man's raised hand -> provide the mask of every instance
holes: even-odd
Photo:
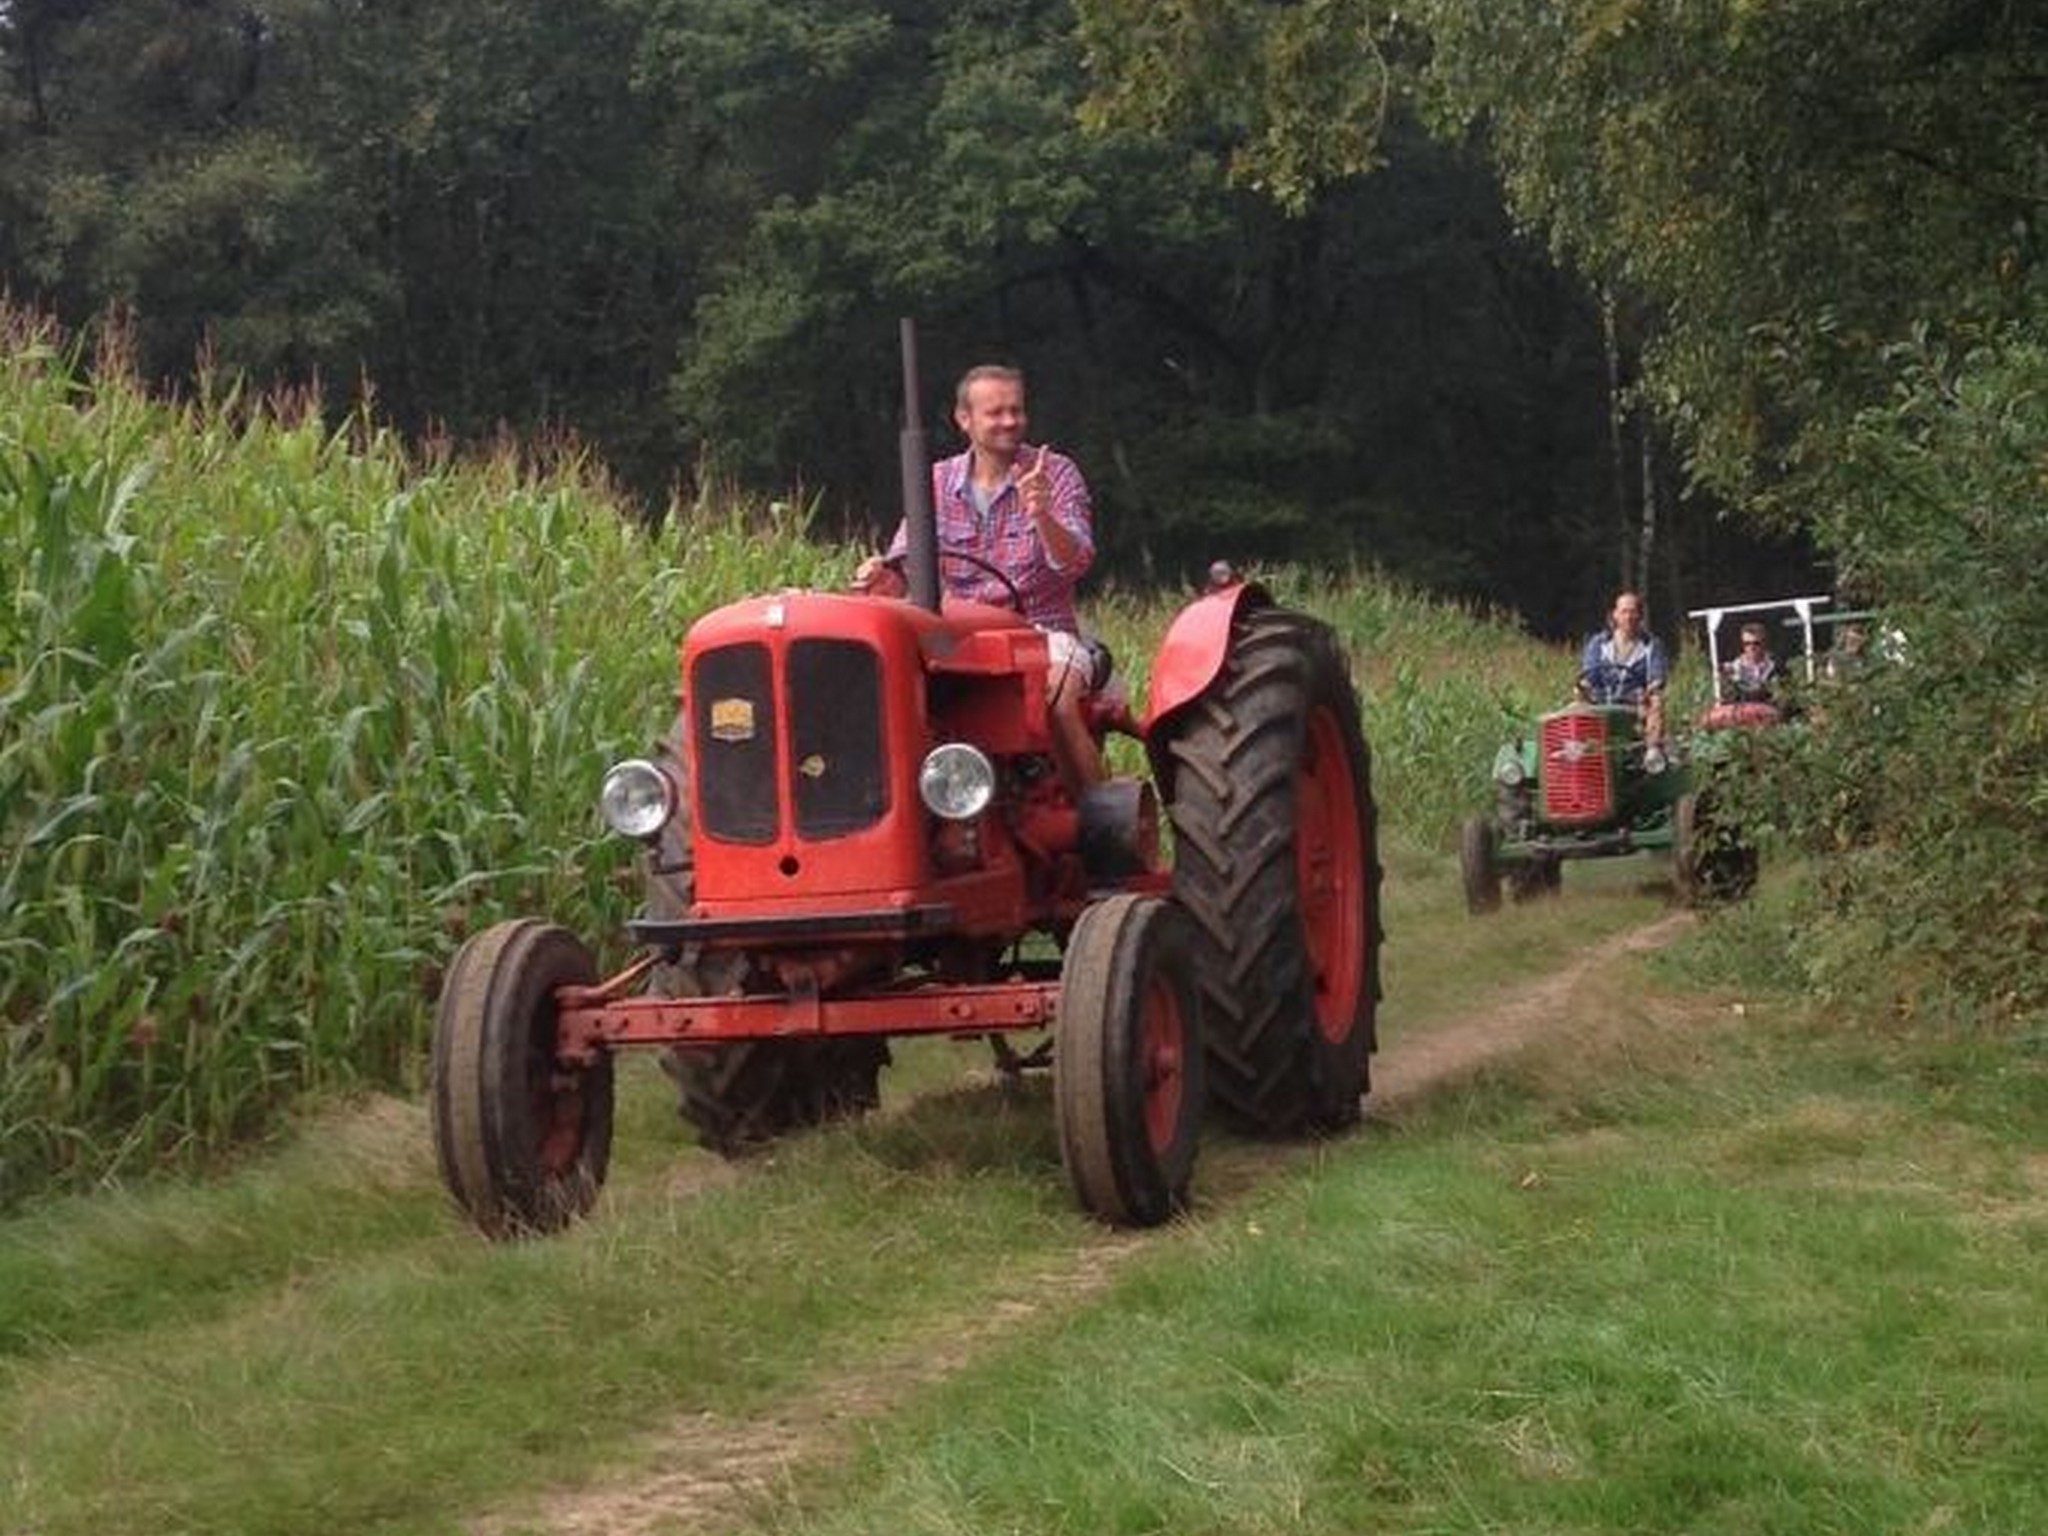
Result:
[[[1045,464],[1050,447],[1041,444],[1030,469],[1016,482],[1026,510],[1034,515],[1049,512],[1051,507],[1051,492]]]

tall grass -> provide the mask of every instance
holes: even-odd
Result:
[[[47,1176],[118,1170],[185,1148],[219,1146],[261,1125],[276,1105],[307,1086],[406,1080],[444,955],[466,930],[507,910],[558,911],[610,932],[623,912],[622,855],[591,813],[595,777],[606,761],[658,733],[672,694],[675,635],[718,592],[821,574],[825,555],[792,523],[703,511],[660,548],[635,532],[581,461],[412,464],[394,440],[362,420],[333,433],[306,400],[152,401],[108,354],[90,374],[49,329],[10,314],[0,359],[0,1051],[0,1202]]]
[[[591,802],[603,765],[652,741],[672,710],[676,640],[697,613],[752,591],[838,583],[853,554],[806,540],[802,515],[734,500],[679,509],[670,533],[651,541],[609,496],[601,472],[568,451],[536,463],[510,446],[476,463],[412,454],[363,414],[334,431],[311,400],[210,389],[186,404],[154,399],[133,380],[116,345],[92,361],[27,315],[0,312],[0,1115],[0,1207],[43,1183],[97,1177],[234,1144],[306,1089],[412,1083],[442,965],[465,933],[510,912],[549,914],[597,938],[616,933],[635,900],[627,849],[600,830]],[[1442,844],[1464,808],[1483,800],[1486,768],[1508,722],[1560,693],[1570,666],[1487,617],[1448,607],[1359,571],[1336,574],[1269,572],[1282,598],[1331,618],[1355,654],[1388,829],[1416,844]],[[1177,597],[1107,591],[1088,603],[1138,692]]]

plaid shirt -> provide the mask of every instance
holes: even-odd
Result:
[[[1589,638],[1582,656],[1581,681],[1593,703],[1640,705],[1647,692],[1664,687],[1669,669],[1662,646],[1654,635],[1643,634],[1626,660],[1621,659],[1613,631],[1604,631]]]
[[[971,450],[933,464],[933,481],[942,583],[955,596],[1007,607],[1012,601],[1000,581],[964,561],[944,560],[943,551],[956,549],[979,557],[1009,575],[1023,598],[1023,617],[1043,629],[1078,633],[1074,589],[1094,558],[1091,505],[1087,486],[1074,461],[1053,450],[1045,455],[1045,469],[1052,496],[1052,517],[1078,541],[1079,555],[1065,567],[1055,565],[1044,550],[1016,486],[1018,468],[1037,465],[1039,449],[1026,444],[985,515],[977,511],[970,490]],[[907,550],[907,533],[900,525],[888,551],[892,559]]]

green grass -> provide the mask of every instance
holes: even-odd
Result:
[[[1104,1289],[1070,1296],[1060,1276],[1126,1247],[1071,1211],[1042,1084],[1001,1092],[977,1049],[918,1042],[884,1080],[893,1114],[783,1146],[734,1170],[684,1146],[657,1073],[638,1060],[625,1078],[616,1174],[594,1219],[557,1241],[493,1247],[470,1236],[437,1189],[419,1107],[387,1099],[314,1117],[290,1146],[213,1180],[51,1200],[0,1227],[0,1531],[440,1532],[584,1481],[646,1476],[695,1420],[787,1419],[1025,1304],[1029,1321],[982,1332],[964,1367],[841,1428],[847,1462],[816,1455],[751,1505],[753,1528],[780,1531],[2021,1531],[2048,1515],[2048,1408],[2028,1386],[2043,1378],[2043,1072],[2009,1041],[1925,1038],[1817,1019],[1727,968],[1739,937],[1719,918],[1672,958],[1594,974],[1537,1045],[1458,1077],[1354,1138],[1307,1150],[1212,1139],[1194,1218],[1126,1257]],[[1447,861],[1413,858],[1388,893],[1404,971],[1384,1017],[1392,1052],[1572,954],[1560,937],[1629,927],[1662,910],[1626,860],[1575,883],[1567,899],[1465,920]]]
[[[1227,1211],[1152,1257],[1104,1306],[949,1381],[875,1435],[851,1472],[822,1475],[755,1509],[760,1529],[787,1532],[1437,1532],[2039,1530],[2048,1522],[2048,1342],[2043,1336],[2048,1196],[2038,1150],[2048,1123],[2048,1076],[2009,1041],[1940,1041],[1821,1021],[1753,990],[1743,1012],[1686,1004],[1679,1035],[1630,1012],[1652,1005],[1631,965],[1603,998],[1608,1013],[1645,1027],[1560,1071],[1557,1042],[1433,1099],[1428,1109]],[[1965,1084],[1977,1113],[1923,1091],[1930,1077]]]
[[[1474,1130],[1329,1165],[1308,1187],[1264,1206],[1236,1232],[1151,1266],[1108,1306],[1045,1342],[1044,1348],[953,1380],[885,1435],[857,1476],[773,1523],[805,1531],[1514,1531],[2040,1529],[2044,1413],[2029,1386],[2047,1363],[2035,1323],[2045,1298],[2025,1241],[1922,1200],[1904,1206],[1892,1192],[1816,1190],[1809,1159],[1764,1192],[1730,1180],[1728,1128],[1683,1136],[1623,1134],[1567,1160],[1548,1139],[1504,1146]],[[1529,1189],[1520,1165],[1533,1159],[1553,1173]]]

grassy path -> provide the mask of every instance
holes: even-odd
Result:
[[[872,1422],[901,1408],[913,1395],[969,1368],[982,1357],[1098,1300],[1132,1259],[1200,1240],[1200,1228],[1230,1218],[1317,1155],[1316,1149],[1237,1144],[1210,1148],[1205,1207],[1181,1228],[1141,1234],[1081,1230],[1072,1247],[1023,1272],[1007,1275],[1005,1290],[951,1316],[919,1318],[914,1331],[843,1377],[814,1382],[798,1401],[748,1421],[698,1414],[671,1423],[644,1443],[660,1470],[515,1506],[473,1528],[484,1536],[539,1530],[562,1536],[642,1536],[727,1528],[767,1501],[798,1467],[849,1461]],[[1557,970],[1502,989],[1471,1013],[1411,1031],[1375,1062],[1374,1115],[1382,1120],[1505,1055],[1541,1047],[1546,1031],[1568,1018],[1592,979],[1627,958],[1661,947],[1692,919],[1676,911],[1561,953]],[[1505,939],[1512,930],[1465,929],[1464,939]],[[1530,913],[1544,928],[1555,913]]]
[[[1897,1042],[1805,1043],[1646,979],[1636,946],[1663,938],[1667,913],[1627,864],[1575,878],[1568,899],[1468,922],[1441,866],[1395,868],[1379,1110],[1364,1134],[1315,1148],[1211,1142],[1193,1220],[1144,1238],[1103,1233],[1070,1210],[1043,1092],[1002,1093],[973,1051],[920,1046],[891,1075],[889,1112],[732,1169],[683,1146],[652,1069],[629,1078],[615,1178],[596,1219],[553,1243],[491,1248],[467,1235],[442,1202],[417,1105],[385,1102],[329,1116],[292,1146],[209,1185],[63,1202],[0,1228],[0,1533],[590,1531],[1607,1530],[2031,1529],[2041,1524],[2044,1412],[2019,1385],[2048,1366],[2030,1320],[2043,1310],[2039,1075],[1999,1078],[1958,1059],[1896,1061]],[[1946,1072],[1939,1122],[1919,1084]]]
[[[940,1043],[909,1054],[887,1089],[903,1106],[867,1125],[806,1140],[734,1170],[684,1145],[652,1069],[630,1076],[621,1110],[618,1165],[600,1218],[561,1242],[496,1249],[475,1242],[449,1215],[435,1181],[419,1106],[386,1100],[316,1121],[293,1146],[212,1184],[64,1201],[0,1227],[0,1531],[299,1530],[316,1507],[350,1530],[452,1529],[507,1494],[649,1463],[648,1427],[705,1414],[745,1423],[807,1398],[819,1382],[884,1369],[892,1336],[916,1340],[1015,1303],[1018,1275],[1061,1273],[1106,1239],[1070,1211],[1044,1094],[1006,1096],[991,1085],[978,1052]],[[1531,912],[1476,926],[1448,909],[1441,870],[1390,882],[1389,1039],[1518,972],[1567,933],[1562,915]],[[1218,1146],[1197,1182],[1218,1208],[1299,1153]],[[1656,906],[1625,889],[1580,904],[1572,930],[1632,926]]]

